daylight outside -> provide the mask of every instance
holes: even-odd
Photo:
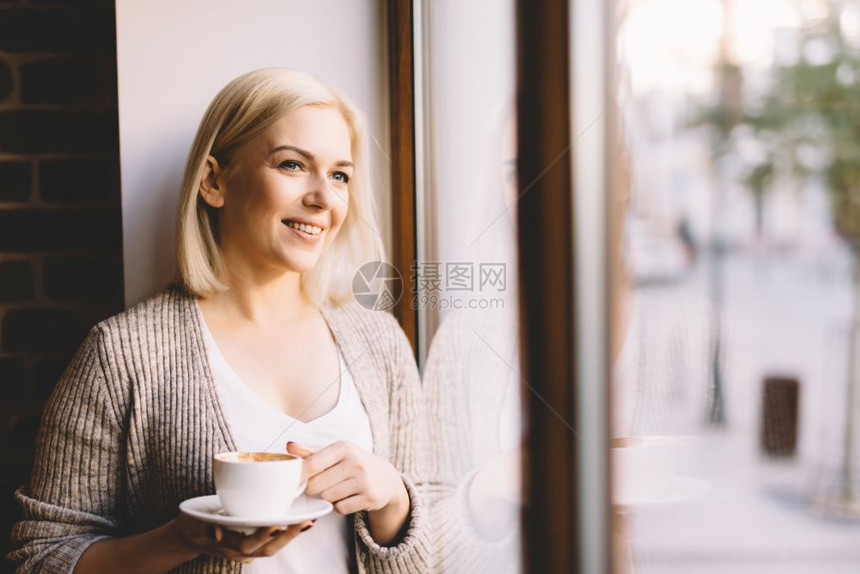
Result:
[[[615,198],[623,212],[624,301],[620,301],[622,342],[612,363],[614,505],[616,530],[621,533],[619,573],[854,573],[860,554],[860,492],[858,488],[860,361],[858,238],[860,223],[860,3],[822,0],[632,0],[621,3],[616,17],[617,85],[612,100],[620,109],[621,144],[612,166],[628,179]],[[651,453],[647,461],[636,460],[633,446]]]

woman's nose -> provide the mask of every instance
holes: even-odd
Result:
[[[309,207],[316,207],[322,209],[329,209],[333,206],[334,202],[342,200],[338,195],[337,191],[324,175],[317,173],[310,180],[308,189],[303,199],[304,204]]]

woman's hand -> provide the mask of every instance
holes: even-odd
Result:
[[[184,550],[195,555],[207,554],[238,562],[248,563],[259,557],[273,556],[301,533],[309,529],[315,521],[309,521],[291,526],[258,528],[253,534],[245,536],[216,525],[205,523],[182,513],[171,523],[174,542]]]
[[[308,480],[306,494],[319,495],[322,499],[332,503],[336,512],[344,515],[367,510],[370,531],[375,541],[385,546],[396,540],[409,514],[409,497],[400,474],[388,461],[367,452],[350,442],[340,441],[314,452],[294,442],[287,442],[287,452],[303,457],[303,478]]]
[[[468,497],[470,514],[479,532],[488,540],[498,540],[513,529],[518,521],[522,495],[521,490],[521,449],[496,453],[486,461],[475,475],[469,486]]]
[[[486,460],[474,477],[470,490],[470,496],[476,507],[479,500],[504,501],[517,505],[521,504],[522,494],[521,480],[522,468],[521,464],[522,456],[521,448],[494,454]]]

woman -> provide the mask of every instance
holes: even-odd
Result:
[[[10,556],[22,572],[281,572],[347,572],[353,560],[359,571],[406,572],[427,571],[429,528],[419,490],[425,451],[419,443],[420,385],[410,346],[395,320],[387,313],[367,311],[350,299],[351,275],[362,262],[380,258],[368,178],[366,134],[360,114],[345,99],[307,75],[283,69],[263,69],[239,77],[226,86],[207,109],[191,149],[183,184],[177,239],[177,269],[180,285],[94,327],[63,376],[45,409],[31,482],[16,493],[24,515],[13,531],[14,550]],[[332,502],[336,512],[319,520],[283,528],[262,528],[246,538],[176,513],[181,500],[214,492],[211,456],[220,451],[281,449],[289,440],[288,451],[304,457],[308,493]]]
[[[512,104],[499,109],[486,157],[487,170],[470,232],[466,236],[460,261],[470,261],[476,271],[486,264],[501,266],[502,285],[485,286],[482,295],[491,306],[450,311],[433,338],[423,374],[428,417],[435,421],[430,430],[431,442],[447,445],[434,458],[431,481],[441,485],[444,494],[432,502],[433,523],[440,523],[448,516],[459,516],[458,522],[434,530],[434,562],[443,572],[497,573],[522,571],[520,557],[522,543],[519,521],[522,502],[520,488],[522,434],[521,411],[521,386],[517,295],[516,230],[517,189],[516,164],[516,127]]]

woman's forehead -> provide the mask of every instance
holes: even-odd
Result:
[[[262,134],[266,144],[275,147],[286,145],[297,147],[310,152],[314,155],[321,155],[337,161],[342,160],[351,160],[352,143],[348,124],[338,109],[330,106],[304,106],[278,119]]]

